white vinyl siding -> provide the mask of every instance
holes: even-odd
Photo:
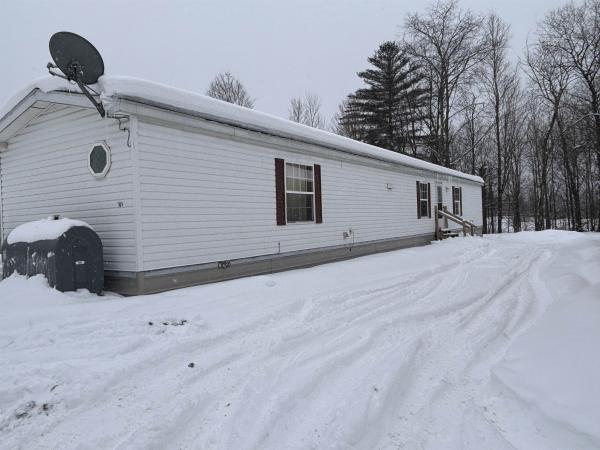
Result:
[[[482,189],[481,185],[473,183],[465,182],[464,183],[460,180],[455,178],[453,184],[462,187],[462,217],[471,221],[478,226],[483,226],[482,207]]]
[[[451,185],[463,187],[463,216],[481,225],[481,187],[476,183],[447,176],[441,178],[434,173],[349,155],[298,143],[298,149],[290,148],[291,141],[265,136],[265,145],[247,140],[151,123],[132,117],[131,148],[127,146],[127,133],[120,131],[116,120],[100,118],[94,110],[54,105],[8,141],[8,148],[0,150],[4,237],[17,225],[54,214],[86,221],[97,231],[103,241],[106,270],[143,271],[336,246],[433,233],[433,218],[417,219],[415,212],[415,182],[442,183],[445,206],[451,207]],[[323,223],[297,222],[284,227],[276,226],[275,174],[274,157],[305,166],[321,165],[321,179]],[[89,150],[97,142],[106,142],[110,148],[112,164],[105,178],[96,179],[88,169]],[[343,238],[351,230],[351,238]],[[256,140],[264,135],[253,134]]]
[[[434,183],[437,175],[389,164],[378,167],[363,158],[357,158],[357,164],[339,159],[332,155],[317,157],[281,148],[261,145],[140,121],[139,126],[139,160],[143,254],[143,270],[149,270],[281,253],[431,233],[433,238],[433,218],[417,219],[415,212],[415,181]],[[282,227],[276,226],[275,174],[274,157],[302,165],[321,165],[323,223],[301,222]],[[343,239],[343,232],[353,229],[353,239]]]
[[[53,105],[9,140],[7,149],[0,150],[0,162],[2,189],[2,207],[3,239],[17,225],[54,214],[88,222],[100,236],[104,248],[105,270],[135,271],[137,266],[135,247],[135,221],[133,211],[131,153],[126,144],[126,133],[119,131],[117,121],[110,119],[101,119],[96,110]],[[111,150],[112,164],[105,178],[97,179],[89,172],[88,155],[94,144],[106,141]]]

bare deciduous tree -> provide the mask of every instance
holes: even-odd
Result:
[[[305,97],[305,118],[304,123],[309,126],[316,128],[324,128],[324,121],[320,111],[321,109],[321,99],[317,95],[312,93],[308,93]]]
[[[321,99],[316,94],[308,93],[302,98],[298,97],[296,98],[292,98],[290,102],[289,115],[289,120],[315,128],[324,129],[325,125],[325,122],[321,113]]]
[[[304,108],[304,102],[302,98],[298,97],[291,99],[290,103],[289,116],[289,120],[299,123],[303,123],[305,113]]]
[[[229,72],[226,72],[217,74],[211,83],[206,93],[208,96],[244,107],[253,108],[255,102],[250,97],[241,82]]]
[[[504,191],[509,180],[508,165],[512,158],[511,153],[512,148],[508,146],[509,133],[514,130],[507,129],[509,116],[515,106],[515,92],[518,88],[518,77],[516,71],[511,65],[508,60],[507,50],[509,46],[510,32],[509,26],[502,21],[497,15],[491,14],[486,20],[484,26],[485,45],[486,49],[482,59],[482,66],[479,72],[482,80],[483,89],[487,94],[492,111],[496,152],[496,198],[497,232],[502,233],[503,205]]]
[[[549,51],[556,53],[567,70],[573,75],[588,93],[581,98],[587,105],[587,113],[592,120],[594,127],[596,164],[600,169],[600,0],[584,0],[579,3],[571,2],[548,13],[539,30],[539,39]],[[598,220],[600,225],[600,210]]]
[[[448,166],[452,165],[450,150],[451,142],[451,119],[454,96],[461,84],[468,82],[473,70],[480,61],[485,49],[485,44],[481,35],[482,19],[469,11],[460,10],[457,0],[451,0],[446,2],[437,1],[428,10],[426,14],[409,14],[405,23],[405,48],[423,70],[429,86],[429,113],[428,124],[430,128],[432,161]]]
[[[551,162],[553,155],[551,141],[553,131],[559,116],[559,108],[569,82],[569,74],[560,56],[554,52],[543,40],[526,48],[526,71],[537,93],[550,107],[549,119],[546,123],[539,145],[539,150],[535,153],[539,159],[538,172],[538,185],[534,186],[539,192],[536,207],[536,218],[543,218],[545,223],[536,222],[536,229],[551,228],[551,200],[548,185],[548,177],[550,176]]]

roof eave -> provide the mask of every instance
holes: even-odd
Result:
[[[70,93],[58,91],[46,93],[36,88],[31,91],[27,94],[7,113],[0,119],[0,141],[5,143],[11,138],[20,130],[45,110],[51,104],[57,104],[87,108],[91,108],[91,105],[83,94]]]
[[[392,164],[409,168],[415,170],[423,170],[447,176],[451,176],[482,185],[485,184],[483,182],[472,178],[474,176],[454,170],[455,174],[449,174],[442,171],[437,171],[433,168],[421,169],[415,168],[410,165],[383,157],[379,158],[365,155],[343,146],[333,146],[322,142],[317,139],[301,138],[292,134],[272,130],[264,127],[254,126],[249,126],[244,123],[214,115],[200,112],[149,100],[135,96],[113,94],[111,100],[116,106],[119,99],[126,101],[116,109],[126,114],[137,114],[139,111],[128,110],[126,104],[129,102],[198,118],[250,131],[269,135],[304,143],[318,146],[341,152],[379,161],[387,162]]]

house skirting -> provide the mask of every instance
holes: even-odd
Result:
[[[429,244],[435,238],[433,234],[426,234],[347,245],[276,254],[196,265],[139,272],[125,272],[105,271],[105,286],[106,290],[126,295],[152,294],[179,288],[255,275],[268,274],[296,268],[308,267],[320,264],[343,260],[376,253]],[[480,228],[477,234],[481,234]]]

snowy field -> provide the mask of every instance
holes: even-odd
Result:
[[[540,232],[478,238],[459,238],[425,247],[396,251],[308,269],[250,278],[141,297],[93,296],[83,293],[62,294],[46,287],[42,278],[12,277],[0,283],[0,449],[59,449],[349,449],[591,449],[600,446],[600,235],[563,232]]]

